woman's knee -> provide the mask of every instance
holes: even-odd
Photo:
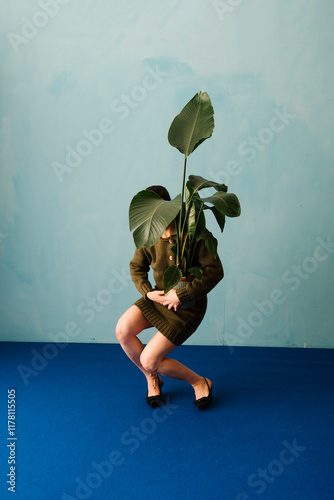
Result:
[[[118,322],[116,326],[116,330],[115,331],[117,340],[122,344],[126,343],[132,335],[131,327],[130,326],[126,321],[121,318]]]
[[[160,360],[153,356],[149,351],[144,348],[144,349],[141,354],[140,358],[140,362],[143,368],[148,372],[153,374],[158,373]]]

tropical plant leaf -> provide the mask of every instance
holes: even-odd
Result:
[[[235,217],[240,216],[241,210],[240,204],[238,199],[236,195],[232,193],[226,193],[222,191],[218,191],[211,196],[206,198],[202,198],[203,203],[210,203],[214,205],[216,209],[224,215],[231,217]]]
[[[219,183],[205,179],[204,178],[200,176],[191,175],[190,174],[188,183],[189,182],[192,188],[195,193],[200,190],[206,188],[214,187],[216,191],[218,191],[227,192],[228,188],[225,184]]]
[[[187,227],[188,233],[190,240],[194,237],[195,233],[199,234],[205,227],[205,217],[203,211],[202,212],[203,202],[197,194],[194,194],[191,185],[187,181],[186,188],[186,210],[188,214],[188,222]]]
[[[210,98],[206,92],[198,92],[186,105],[179,114],[174,119],[170,127],[168,134],[168,140],[171,145],[179,150],[187,158],[203,141],[212,136],[214,125],[214,110]]]
[[[174,220],[180,210],[180,194],[174,200],[168,201],[164,200],[153,191],[145,190],[138,193],[133,198],[130,204],[129,217],[130,230],[137,228],[133,233],[133,237],[137,248],[150,247],[156,243],[170,223]]]
[[[195,200],[190,211],[189,217],[188,228],[190,237],[194,237],[196,233],[199,234],[204,230],[206,223],[205,216],[202,209],[203,204],[201,200]]]
[[[217,239],[212,235],[213,234],[206,229],[197,237],[198,241],[202,239],[205,240],[205,245],[208,250],[214,258],[217,258],[217,250],[218,244]]]
[[[177,253],[177,244],[173,244],[168,248],[176,255]]]
[[[224,214],[217,210],[215,206],[212,206],[210,207],[206,205],[204,205],[203,209],[207,209],[211,210],[214,215],[219,226],[221,230],[221,232],[223,232],[225,224],[225,220],[226,218]]]
[[[195,266],[188,269],[188,271],[194,275],[194,277],[200,280],[202,279],[203,273],[202,268],[197,266]]]
[[[193,191],[193,190],[189,182],[189,180],[186,184],[185,197],[185,211],[186,213],[189,212],[190,205],[192,201]]]
[[[164,273],[163,279],[164,293],[166,294],[174,287],[178,284],[182,277],[182,271],[175,265],[173,265],[168,267]]]

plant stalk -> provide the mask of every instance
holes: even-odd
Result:
[[[186,155],[184,160],[183,177],[182,185],[181,198],[180,215],[179,222],[179,229],[178,231],[179,235],[177,247],[177,252],[178,260],[181,264],[181,247],[183,240],[182,218],[183,208],[184,196],[185,188],[186,168],[187,159]]]

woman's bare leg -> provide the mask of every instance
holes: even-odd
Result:
[[[146,370],[142,365],[140,361],[140,357],[143,350],[144,346],[137,336],[142,330],[152,327],[151,323],[145,317],[137,306],[133,305],[125,312],[119,320],[116,327],[116,336],[121,346],[126,354],[133,362],[144,374],[148,383],[148,396],[153,396],[159,394],[160,390],[157,375]]]
[[[167,355],[174,350],[177,346],[168,340],[164,335],[159,332],[157,332],[141,352],[140,359],[141,366],[148,372],[152,374],[160,374],[167,377],[184,381],[189,383],[194,388],[196,400],[197,399],[208,396],[208,389],[205,381],[202,376],[199,375],[190,369],[174,359],[166,358]],[[210,389],[212,386],[212,382],[207,378]]]
[[[133,305],[122,315],[117,324],[116,329],[116,336],[123,349],[128,356],[140,370],[146,373],[140,362],[140,356],[144,346],[137,336],[142,330],[152,327],[150,323],[142,313],[138,307]]]

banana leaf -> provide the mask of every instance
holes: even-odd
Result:
[[[131,201],[129,211],[129,217],[130,231],[136,228],[132,235],[137,248],[150,247],[156,243],[170,223],[175,219],[180,209],[180,195],[170,201],[163,200],[159,195],[152,191],[144,190],[136,194]]]
[[[239,201],[236,195],[231,193],[227,193],[222,191],[218,191],[211,196],[206,198],[202,198],[203,203],[210,203],[214,205],[216,209],[224,215],[231,217],[238,217],[241,213],[241,209]]]
[[[171,145],[179,150],[187,158],[203,141],[212,136],[214,125],[214,110],[210,98],[206,92],[198,92],[186,105],[179,114],[174,119],[170,127],[168,134],[168,140]]]
[[[220,191],[227,192],[228,189],[226,185],[205,179],[204,178],[200,176],[191,175],[190,174],[188,183],[189,182],[192,188],[194,193],[195,193],[200,190],[205,188],[214,187],[216,191]]]

